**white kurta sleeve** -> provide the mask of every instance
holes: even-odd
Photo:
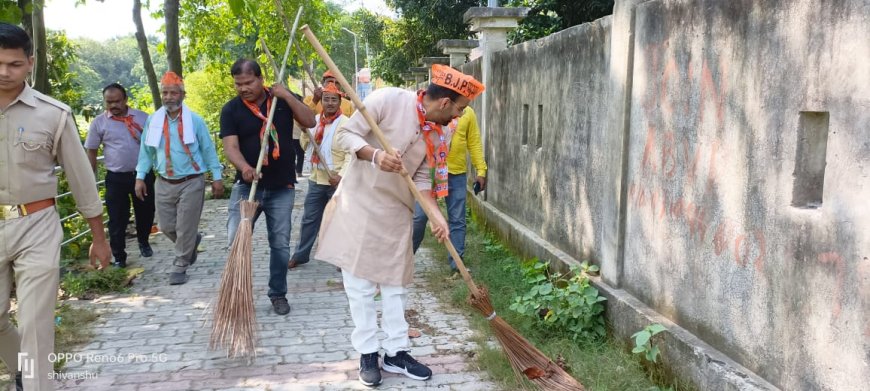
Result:
[[[364,138],[372,131],[361,111],[356,111],[349,119],[343,123],[336,133],[334,142],[343,150],[355,153],[369,144]],[[384,95],[372,93],[364,102],[366,110],[372,117],[376,123],[380,123],[385,105]]]

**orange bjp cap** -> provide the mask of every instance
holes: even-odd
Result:
[[[465,74],[451,67],[440,64],[433,64],[431,70],[431,83],[450,89],[472,100],[482,93],[485,89],[484,85],[473,77]]]
[[[167,86],[170,85],[175,85],[182,86],[183,82],[182,78],[172,71],[167,71],[161,80],[161,85]]]
[[[345,94],[337,87],[337,83],[326,83],[323,88],[322,92],[325,93],[333,93],[338,95],[342,97],[344,97]]]

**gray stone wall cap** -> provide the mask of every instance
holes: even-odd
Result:
[[[475,48],[479,46],[478,40],[447,39],[442,39],[437,42],[436,46],[438,49],[453,48],[466,48],[471,49]]]
[[[507,18],[511,18],[511,17],[520,19],[526,17],[530,9],[526,7],[496,7],[492,8],[488,7],[471,7],[463,14],[463,22],[469,23],[471,19],[476,18],[494,17],[499,18],[503,17]]]
[[[421,64],[428,66],[430,66],[433,64],[440,64],[449,65],[450,61],[450,57],[422,57],[420,60]]]
[[[412,73],[423,73],[428,74],[429,70],[429,68],[427,67],[410,67],[409,70]]]

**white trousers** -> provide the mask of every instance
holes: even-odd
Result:
[[[408,333],[408,324],[405,319],[404,312],[406,296],[406,289],[401,286],[391,286],[381,285],[380,290],[382,309],[382,327],[387,337],[379,344],[377,335],[378,329],[376,304],[374,299],[378,284],[367,280],[356,277],[346,271],[342,271],[344,288],[348,299],[352,318],[355,327],[350,339],[355,350],[362,354],[377,352],[382,347],[388,355],[393,356],[400,351],[408,351],[410,344]]]

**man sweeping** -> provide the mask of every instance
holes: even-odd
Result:
[[[437,211],[436,197],[445,197],[448,190],[447,147],[442,127],[460,115],[473,98],[483,91],[483,85],[472,77],[448,67],[435,65],[432,70],[432,84],[424,91],[412,92],[395,88],[384,88],[373,93],[365,100],[365,106],[396,151],[395,155],[385,153],[361,113],[357,113],[340,128],[335,141],[339,147],[352,153],[352,160],[341,183],[325,211],[320,236],[320,244],[315,257],[340,267],[354,325],[351,342],[360,355],[359,379],[366,386],[380,385],[379,350],[384,348],[383,369],[389,372],[403,374],[415,380],[428,380],[432,371],[409,355],[410,343],[404,312],[406,287],[412,280],[413,271],[412,238],[412,219],[415,201],[400,172],[407,169],[428,206]],[[429,224],[435,237],[441,242],[448,238],[447,224],[441,213]],[[377,337],[378,327],[374,295],[379,285],[383,305],[382,326],[387,338],[380,342]]]
[[[317,115],[315,121],[317,125],[314,131],[314,140],[322,155],[324,161],[315,153],[311,154],[312,173],[309,178],[309,185],[304,204],[304,209],[299,242],[295,252],[291,258],[288,268],[292,269],[298,266],[309,262],[310,254],[320,227],[324,209],[334,193],[341,179],[341,174],[348,161],[348,153],[338,147],[334,140],[337,129],[348,119],[340,110],[340,105],[344,94],[339,90],[336,83],[331,83],[326,85],[322,92],[322,102],[323,112]],[[310,142],[310,138],[307,132],[302,134],[301,140],[305,149]]]
[[[268,90],[265,88],[261,68],[257,62],[246,59],[239,59],[229,69],[238,95],[225,104],[221,112],[221,136],[227,157],[237,169],[236,180],[232,190],[228,210],[228,238],[231,246],[241,219],[240,201],[248,197],[256,172],[262,137],[269,138],[268,149],[255,193],[255,199],[260,204],[253,219],[255,223],[261,213],[265,213],[270,251],[268,296],[277,315],[285,315],[290,312],[290,306],[286,298],[287,290],[286,276],[290,257],[290,241],[292,212],[295,196],[294,158],[295,152],[291,145],[294,118],[304,126],[311,127],[315,125],[313,113],[303,102],[279,83]],[[279,98],[276,103],[272,129],[266,129],[267,118],[272,107],[273,95]]]

